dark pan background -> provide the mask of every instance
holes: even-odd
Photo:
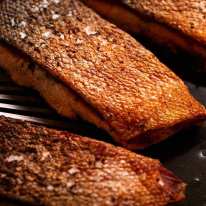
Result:
[[[175,135],[171,138],[157,145],[155,145],[145,151],[143,154],[160,159],[163,164],[184,180],[188,184],[187,189],[187,199],[180,203],[172,205],[181,206],[206,206],[206,121],[201,127],[192,127]],[[199,57],[195,57],[190,54],[187,54],[182,51],[170,50],[167,48],[159,46],[141,37],[137,37],[145,47],[152,51],[158,58],[184,80],[191,92],[193,96],[206,106],[206,62],[202,61]]]
[[[188,183],[187,194],[187,199],[183,202],[176,204],[176,206],[206,206],[206,122],[200,127],[192,127],[177,134],[164,142],[154,146],[144,151],[138,152],[151,157],[160,159],[163,164],[186,182]],[[180,76],[184,79],[192,94],[201,102],[206,106],[206,74],[199,72],[199,60],[194,60],[187,55],[178,53],[175,56],[174,53],[169,53],[167,49],[161,48],[140,38],[140,40],[144,45],[155,53],[159,57],[161,61],[168,65],[172,69]],[[0,112],[12,113],[31,116],[35,116],[39,118],[43,117],[47,119],[51,119],[57,121],[63,122],[68,126],[63,126],[63,128],[72,132],[113,143],[111,139],[107,134],[93,126],[82,121],[71,121],[60,117],[51,109],[45,113],[37,113],[30,111],[20,111],[3,107],[2,105],[0,108]],[[20,104],[24,106],[30,105],[29,106],[37,108],[46,108],[47,111],[49,107],[37,93],[29,89],[18,87],[9,80],[0,82],[0,95],[24,95],[28,100],[21,103],[16,100],[16,104]],[[14,201],[3,200],[0,196],[0,206],[21,205],[28,205]],[[4,72],[0,72],[0,79],[8,79]],[[36,99],[36,103],[30,103],[29,98],[33,97]],[[10,100],[0,100],[0,103],[11,103]],[[4,89],[5,86],[13,88],[17,89]],[[15,104],[14,99],[11,104]],[[57,123],[55,127],[60,127]]]

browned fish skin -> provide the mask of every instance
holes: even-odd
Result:
[[[130,148],[142,148],[158,142],[166,138],[176,132],[181,128],[206,118],[205,108],[198,103],[189,93],[183,82],[172,72],[162,64],[158,60],[153,54],[148,51],[133,38],[113,25],[102,19],[78,0],[44,1],[36,0],[34,1],[30,0],[26,1],[20,0],[15,1],[5,0],[0,3],[0,37],[10,44],[24,52],[44,70],[54,77],[66,87],[74,92],[81,98],[84,103],[78,108],[74,103],[72,110],[85,119],[108,131],[114,138],[119,143]],[[89,112],[81,112],[83,107],[92,108],[98,118],[90,118]],[[3,56],[0,63],[6,70],[10,70],[5,64]]]
[[[159,161],[144,157],[128,151],[119,147],[115,147],[109,144],[64,132],[33,125],[29,123],[0,117],[0,149],[1,153],[0,160],[0,196],[9,197],[33,203],[49,206],[58,206],[62,205],[77,206],[91,206],[95,205],[100,206],[120,205],[141,206],[162,206],[172,202],[182,200],[184,197],[185,184],[171,173],[161,166]]]
[[[206,60],[206,37],[205,39],[206,31],[205,27],[206,25],[205,20],[206,4],[203,0],[189,0],[191,1],[183,0],[182,1],[176,0],[109,0],[104,0],[100,1],[96,0],[85,0],[83,1],[124,28],[132,32],[137,32],[164,46],[168,46],[174,50],[180,49],[190,53],[194,55],[198,55]],[[109,8],[111,12],[107,12]]]
[[[120,0],[129,6],[135,9],[141,13],[146,15],[151,16],[158,21],[193,38],[202,44],[206,45],[206,40],[205,36],[206,34],[206,30],[205,25],[206,27],[205,19],[206,3],[201,0],[189,0],[191,1],[183,0],[182,1],[176,0],[124,0]]]

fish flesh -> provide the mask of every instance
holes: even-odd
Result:
[[[8,72],[14,81],[21,85],[31,87],[37,90],[58,113],[70,118],[81,118],[107,131],[119,144],[131,149],[144,148],[163,140],[185,127],[198,123],[206,118],[206,109],[192,97],[182,80],[164,65],[150,52],[128,34],[103,19],[81,2],[72,0],[51,1],[31,0],[26,1],[20,0],[15,1],[9,0],[0,1],[0,66]]]
[[[134,206],[162,206],[184,199],[185,183],[163,167],[159,161],[139,155],[122,148],[113,146],[109,144],[73,134],[65,131],[58,131],[19,120],[4,118],[6,117],[0,116],[0,150],[1,154],[0,159],[0,204],[3,199],[10,200],[10,199],[35,205],[56,206],[86,206],[84,205],[93,206],[127,205]]]

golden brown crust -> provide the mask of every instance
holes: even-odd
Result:
[[[205,110],[189,93],[183,82],[172,72],[162,64],[158,60],[153,54],[148,51],[129,35],[102,19],[97,15],[78,1],[71,0],[51,1],[30,0],[26,1],[20,0],[15,1],[5,0],[0,3],[0,36],[9,43],[20,49],[45,69],[52,75],[59,79],[62,83],[82,97],[86,104],[89,104],[106,123],[108,127],[107,131],[120,143],[129,147],[144,147],[150,144],[158,142],[177,131],[176,125],[184,126],[185,122],[195,122],[206,118]],[[144,145],[138,145],[138,138],[149,133],[153,142],[147,141],[147,134]],[[132,140],[132,145],[128,145],[130,140]]]
[[[63,115],[72,119],[76,118],[76,114],[70,106],[70,102],[66,95],[67,91],[62,84],[58,83],[54,78],[50,78],[47,82],[47,75],[46,71],[42,69],[40,70],[37,64],[36,64],[30,59],[25,57],[18,51],[9,47],[5,43],[0,42],[0,67],[6,70],[10,75],[12,80],[13,80],[18,84],[22,86],[35,88],[53,108],[57,110],[59,114],[65,114]],[[61,100],[64,99],[64,101]]]
[[[38,205],[53,206],[69,205],[76,206],[91,206],[95,205],[100,206],[120,205],[141,206],[164,206],[171,202],[182,200],[184,197],[185,184],[170,172],[161,166],[160,162],[136,154],[112,145],[64,132],[33,125],[25,122],[0,117],[0,149],[1,153],[0,162],[0,196],[30,202]]]
[[[142,36],[146,37],[152,41],[170,49],[172,52],[181,51],[191,54],[195,57],[200,57],[200,60],[206,60],[206,48],[203,42],[195,35],[191,32],[196,32],[198,28],[193,27],[194,21],[191,20],[197,15],[204,16],[204,12],[200,11],[197,13],[196,9],[189,6],[190,2],[164,1],[160,1],[161,7],[161,12],[159,12],[159,2],[155,1],[140,1],[136,0],[130,1],[122,0],[118,1],[114,0],[82,0],[86,4],[118,26],[131,33],[137,33]],[[199,2],[195,4],[200,6],[204,4]],[[195,19],[195,21],[199,21],[201,23],[200,19]],[[183,7],[178,7],[180,3]],[[189,30],[187,24],[190,24]],[[198,27],[199,34],[201,32]],[[181,8],[179,10],[175,7]],[[185,6],[187,8],[184,10]],[[184,15],[187,13],[186,17]],[[204,63],[202,66],[204,67]]]
[[[22,86],[31,87],[39,92],[44,99],[60,114],[71,119],[78,119],[77,114],[90,122],[95,123],[97,126],[106,130],[107,126],[100,118],[92,108],[82,100],[82,98],[69,88],[62,84],[62,83],[52,76],[44,69],[39,65],[34,62],[20,51],[0,41],[0,67],[6,70],[10,75],[12,80],[13,80],[18,84]]]
[[[182,33],[187,35],[202,44],[206,45],[206,23],[205,19],[206,5],[205,1],[199,0],[189,0],[191,1],[184,0],[178,1],[180,0],[120,0],[124,3],[135,10],[142,15],[149,17],[174,29]]]

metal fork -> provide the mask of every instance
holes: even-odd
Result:
[[[42,99],[38,94],[31,89],[29,89],[15,85],[5,72],[0,69],[0,115],[8,117],[17,119],[24,120],[52,127],[58,128],[62,128],[66,129],[68,126],[68,120],[66,120],[57,115]]]

